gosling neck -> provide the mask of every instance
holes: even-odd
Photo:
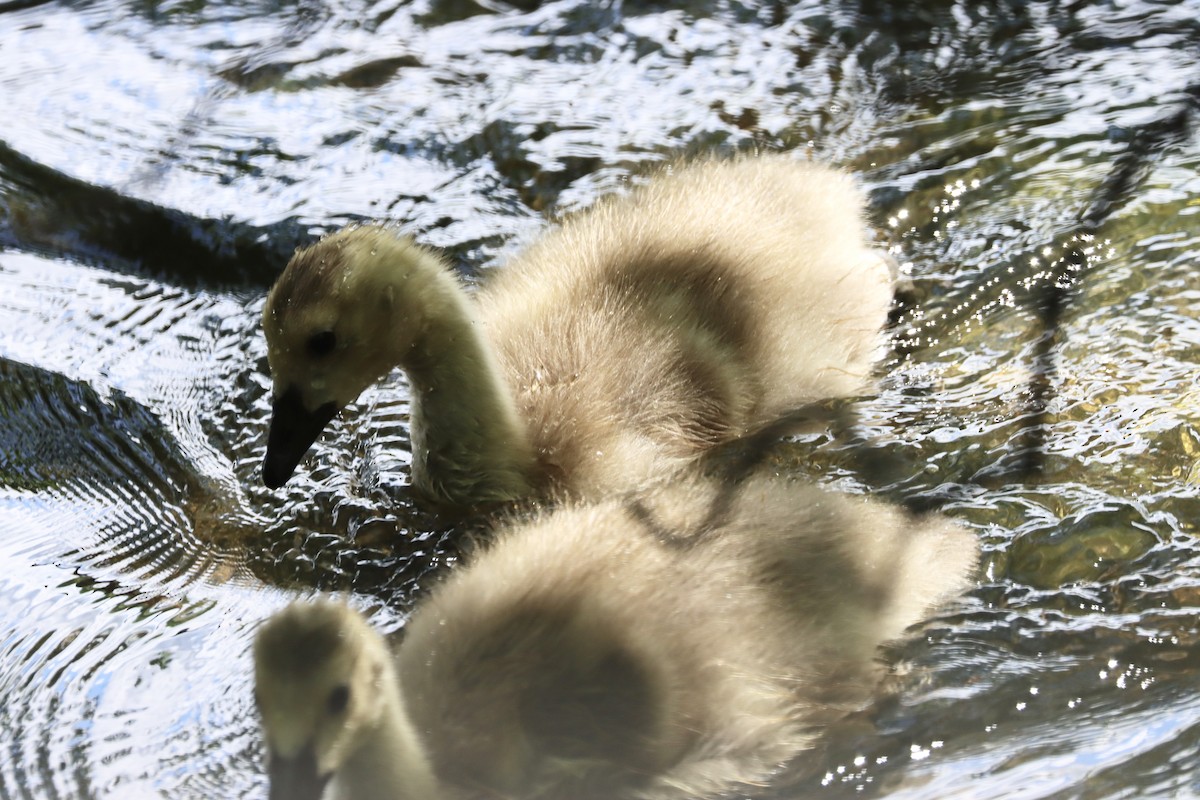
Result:
[[[447,274],[449,285],[437,308],[427,309],[426,325],[402,364],[408,374],[413,392],[410,432],[413,452],[413,479],[417,489],[439,502],[471,505],[476,503],[511,500],[530,494],[535,461],[524,424],[518,416],[511,391],[501,373],[498,360],[463,289]]]
[[[340,800],[438,800],[437,782],[427,755],[413,724],[405,712],[395,675],[389,670],[382,676],[379,701],[381,705],[378,726],[363,731],[354,752],[338,772],[334,796]]]

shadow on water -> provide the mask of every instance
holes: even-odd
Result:
[[[1053,401],[1056,378],[1056,355],[1064,313],[1071,303],[1072,289],[1089,275],[1090,261],[1103,260],[1094,244],[1109,216],[1130,201],[1155,164],[1170,150],[1187,144],[1193,136],[1200,108],[1200,84],[1185,88],[1175,110],[1125,133],[1128,144],[1084,206],[1077,222],[1054,243],[1039,248],[1047,258],[1028,262],[1038,270],[1020,281],[1025,289],[1020,303],[1014,298],[1012,278],[1002,279],[997,273],[1014,274],[1013,264],[1024,254],[1014,253],[998,268],[980,275],[977,282],[935,302],[928,301],[896,314],[896,331],[891,345],[900,360],[936,343],[973,319],[980,324],[1003,303],[1023,308],[1034,316],[1037,328],[1025,406],[1013,421],[1017,429],[1015,442],[1000,459],[961,479],[964,484],[996,489],[1008,483],[1035,483],[1043,469],[1045,439],[1053,423],[1050,406]],[[863,457],[859,470],[865,477],[874,473],[876,480],[886,477],[887,459]],[[941,507],[946,497],[908,496],[903,502],[916,511]]]
[[[0,244],[95,263],[120,271],[121,267],[187,287],[268,287],[296,247],[307,243],[312,238],[298,223],[288,220],[263,228],[227,219],[200,219],[186,213],[122,195],[119,191],[77,180],[35,162],[0,141]]]
[[[203,577],[221,582],[235,576],[245,558],[237,532],[219,534],[221,526],[238,527],[238,523],[216,511],[221,499],[196,471],[154,412],[114,389],[104,398],[91,386],[39,368],[0,359],[0,486],[9,504],[23,496],[37,500],[29,505],[45,513],[59,506],[76,519],[69,540],[40,542],[53,557],[73,564],[82,574],[95,570],[96,579],[127,575],[138,580],[164,584]]]

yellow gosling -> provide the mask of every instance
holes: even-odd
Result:
[[[368,224],[339,231],[295,255],[267,297],[263,316],[275,401],[262,479],[270,488],[283,485],[332,416],[396,366],[406,372],[411,388],[412,479],[417,490],[436,503],[470,504],[548,494],[586,498],[639,486],[801,404],[869,391],[893,288],[888,263],[866,242],[860,193],[847,174],[776,155],[677,165],[623,196],[608,198],[549,232],[469,294],[442,257],[388,228]]]
[[[383,640],[353,609],[329,602],[295,604],[265,624],[256,643],[257,696],[268,747],[273,797],[316,798],[328,781],[340,800],[451,798],[655,800],[708,797],[765,781],[817,742],[824,728],[869,698],[881,674],[877,648],[967,586],[978,555],[974,537],[942,517],[912,517],[882,503],[758,476],[737,487],[698,478],[605,502],[568,505],[501,528],[487,546],[450,574],[414,612],[392,663]],[[309,794],[274,794],[298,785],[315,787]]]

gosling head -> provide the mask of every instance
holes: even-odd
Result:
[[[437,257],[392,230],[379,226],[352,226],[328,236],[312,246],[297,251],[269,293],[262,314],[274,391],[273,409],[262,480],[272,489],[283,485],[330,420],[365,389],[400,363],[420,334],[426,309],[421,289],[431,281],[429,277],[448,274]]]
[[[262,720],[267,753],[271,800],[318,800],[332,777],[339,773],[372,736],[377,736],[387,709],[379,696],[395,678],[386,644],[357,613],[339,603],[295,603],[268,621],[259,632],[254,647],[255,675],[255,698]]]

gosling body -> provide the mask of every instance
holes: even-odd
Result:
[[[442,504],[468,504],[538,495],[593,497],[642,484],[799,405],[867,391],[892,296],[889,264],[866,243],[860,192],[843,172],[777,155],[682,165],[562,223],[493,274],[480,291],[468,296],[442,257],[381,226],[358,226],[337,232],[295,255],[267,298],[263,321],[276,397],[263,476],[268,486],[282,485],[330,418],[395,366],[406,371],[411,387],[412,482],[421,493]]]
[[[318,762],[350,786],[378,781],[396,798],[425,797],[407,789],[434,781],[434,798],[699,798],[760,784],[818,741],[823,729],[868,698],[881,675],[876,648],[967,585],[978,551],[971,535],[940,517],[914,518],[880,504],[768,478],[754,478],[733,490],[716,481],[690,480],[618,500],[565,506],[500,530],[493,542],[438,585],[409,621],[394,664],[401,700],[375,724],[415,733],[395,762],[421,765],[416,783],[382,774],[355,774],[348,748]],[[255,658],[267,741],[303,741],[313,725],[288,705],[304,688],[276,697],[277,675],[262,666],[271,650],[284,649],[273,619],[260,636]],[[345,617],[331,624],[343,646],[379,652],[383,640],[345,606],[293,605],[282,617]]]

